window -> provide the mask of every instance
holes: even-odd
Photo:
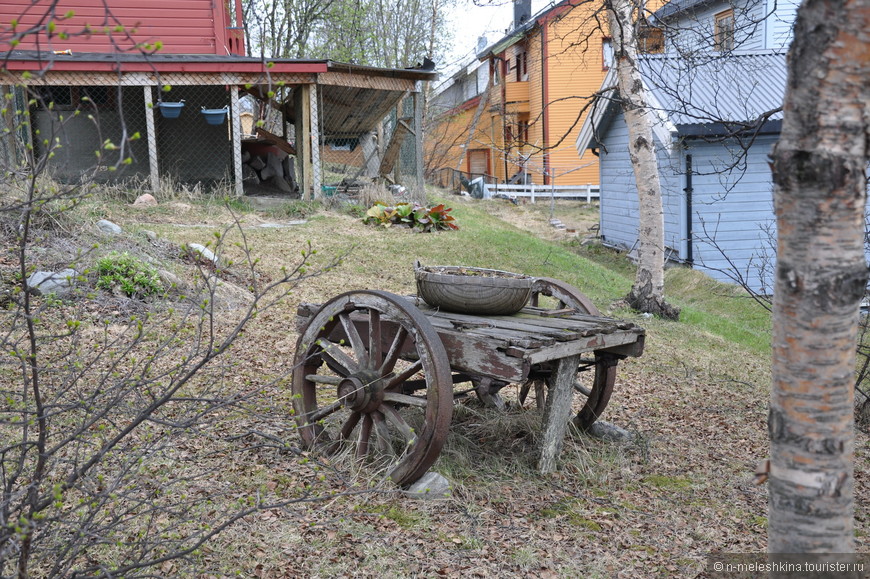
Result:
[[[613,64],[613,57],[614,59],[612,39],[608,37],[602,38],[602,70],[609,70]]]
[[[518,48],[515,58],[516,81],[519,82],[528,80],[528,66],[527,53],[524,48]]]
[[[518,133],[517,138],[521,146],[524,144],[528,143],[529,129],[529,124],[528,120],[519,120],[518,125]]]
[[[501,77],[500,70],[501,61],[493,57],[490,61],[490,74],[492,78],[492,85],[498,85]]]
[[[734,13],[732,9],[715,14],[714,45],[715,50],[720,51],[729,51],[734,49],[734,38],[735,30]]]
[[[639,26],[638,33],[638,48],[641,53],[651,54],[664,52],[664,30],[647,24]]]

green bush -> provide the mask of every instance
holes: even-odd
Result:
[[[129,297],[142,299],[151,296],[160,296],[165,293],[165,289],[157,271],[153,266],[125,252],[123,253],[112,253],[100,259],[97,263],[98,280],[96,284],[98,288],[115,293],[119,291]]]

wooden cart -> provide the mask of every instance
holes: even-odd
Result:
[[[521,404],[534,387],[537,405],[544,409],[543,441],[538,466],[543,473],[553,471],[570,416],[574,391],[586,399],[572,422],[582,430],[588,429],[603,412],[614,389],[617,362],[627,356],[641,356],[645,331],[634,324],[604,317],[580,291],[556,279],[535,279],[529,303],[517,314],[506,316],[479,316],[438,311],[418,298],[371,290],[345,292],[321,305],[301,304],[298,311],[302,327],[296,350],[292,383],[295,416],[304,446],[330,453],[349,448],[359,457],[382,460],[395,484],[408,486],[422,476],[437,459],[448,434],[455,396],[473,391],[488,403],[500,405],[499,390],[509,384],[520,384],[519,395]],[[584,387],[576,380],[578,372],[594,372],[590,387]],[[453,384],[472,383],[472,388],[455,393]]]

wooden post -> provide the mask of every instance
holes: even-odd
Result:
[[[549,387],[547,399],[545,406],[541,451],[538,467],[540,474],[546,474],[554,471],[556,467],[556,462],[560,452],[571,412],[571,404],[576,376],[581,356],[573,355],[559,360],[553,382]]]
[[[154,106],[151,86],[144,86],[145,109],[149,164],[150,184],[152,193],[157,193],[160,187],[159,168],[157,152],[156,126],[154,116]]]
[[[423,109],[424,105],[422,87],[422,81],[416,81],[413,95],[414,115],[415,151],[416,179],[416,185],[418,192],[415,196],[423,205],[426,201],[424,171],[423,138]]]
[[[230,90],[231,94],[231,111],[230,109],[232,132],[233,162],[235,178],[235,190],[236,196],[244,196],[241,147],[241,123],[240,112],[239,91],[237,86],[232,86]]]
[[[317,85],[310,85],[309,90],[310,134],[310,148],[311,170],[312,174],[311,178],[312,194],[312,198],[318,198],[322,196],[322,168],[320,160],[320,142],[319,119],[320,113],[317,98]]]
[[[535,185],[533,181],[531,184],[530,201],[530,203],[534,204],[535,202]]]
[[[295,87],[294,92],[295,126],[298,172],[300,180],[302,199],[311,200],[312,174],[310,116],[310,94],[313,86],[308,84]]]

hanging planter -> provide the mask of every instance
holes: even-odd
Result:
[[[161,101],[157,103],[162,116],[165,118],[179,118],[182,109],[185,105],[183,100],[179,102],[165,102]]]
[[[219,125],[224,123],[229,108],[225,107],[220,109],[207,109],[203,107],[201,111],[204,116],[207,123],[211,125]]]

